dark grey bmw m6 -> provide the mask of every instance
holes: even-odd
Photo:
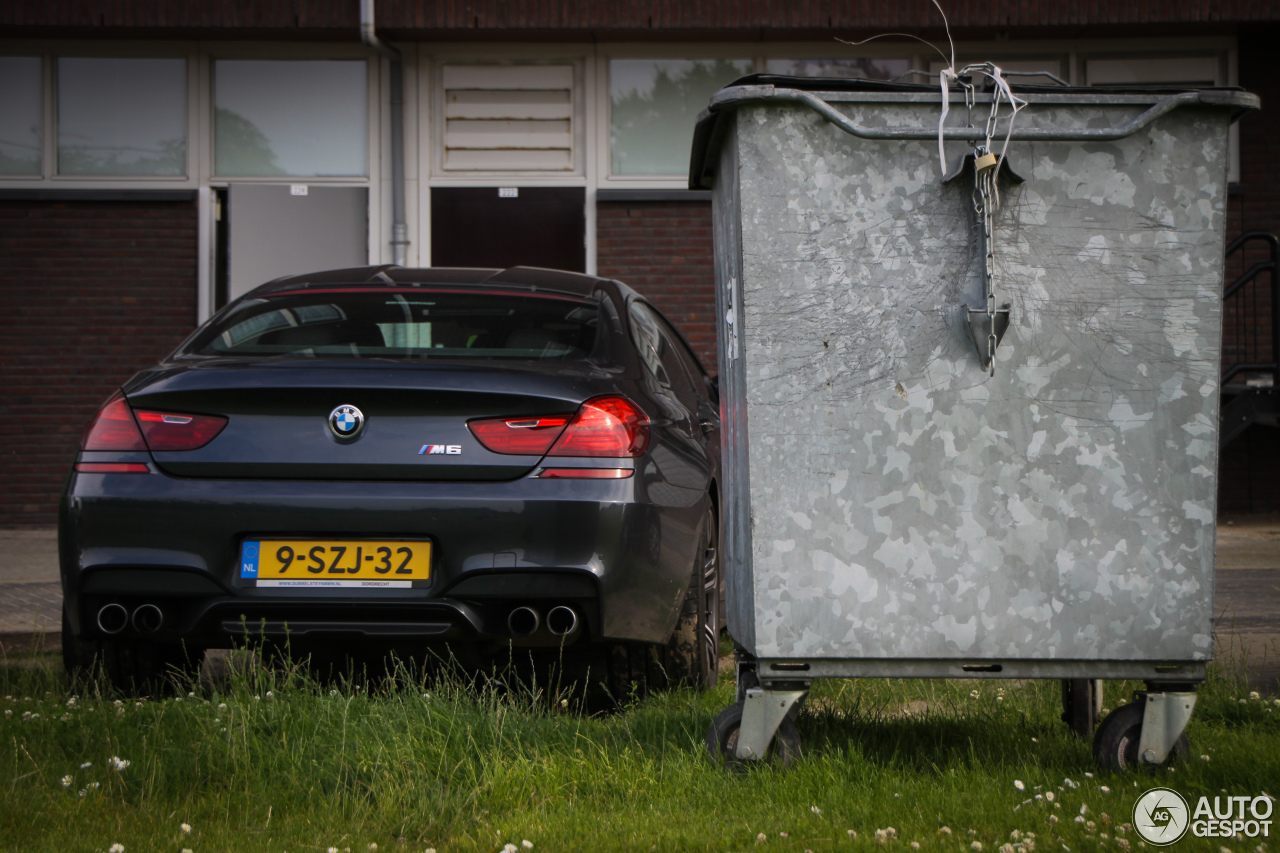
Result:
[[[721,616],[718,541],[719,422],[715,385],[679,333],[647,302],[618,281],[541,269],[414,269],[380,266],[293,276],[263,285],[225,307],[160,364],[135,376],[109,398],[87,428],[60,509],[64,660],[72,671],[100,665],[120,687],[137,686],[211,648],[258,641],[297,649],[426,648],[438,645],[492,655],[514,648],[653,663],[701,687],[714,683]]]

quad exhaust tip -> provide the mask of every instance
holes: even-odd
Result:
[[[97,626],[105,635],[113,635],[118,634],[125,629],[129,622],[129,614],[125,607],[117,603],[110,603],[102,607],[97,613]]]
[[[163,612],[156,605],[147,603],[139,606],[132,613],[132,625],[135,631],[141,634],[153,634],[159,630],[163,624],[164,620]]]
[[[540,625],[540,617],[537,611],[527,606],[521,606],[513,609],[510,613],[507,620],[508,628],[513,635],[524,637],[530,636],[536,632]]]
[[[569,607],[561,605],[554,608],[547,614],[546,625],[551,634],[558,636],[566,636],[575,632],[579,625],[579,620],[575,610]]]

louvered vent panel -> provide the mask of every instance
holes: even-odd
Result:
[[[443,68],[444,107],[444,169],[454,171],[568,171],[574,168],[573,90],[574,70],[572,66],[494,66],[448,65]]]

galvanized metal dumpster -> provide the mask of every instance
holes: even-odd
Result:
[[[740,650],[739,698],[707,736],[712,754],[735,761],[790,756],[799,748],[785,716],[816,677],[1046,677],[1074,684],[1076,714],[1096,714],[1095,679],[1145,679],[1144,704],[1096,733],[1125,742],[1103,744],[1102,765],[1163,761],[1176,746],[1211,654],[1223,262],[1229,125],[1259,101],[1241,90],[1099,90],[1014,87],[1024,102],[996,178],[987,239],[974,175],[992,164],[974,156],[993,95],[951,90],[944,173],[939,155],[940,87],[756,76],[722,89],[697,124],[690,187],[712,189],[724,449],[723,522],[728,627]]]

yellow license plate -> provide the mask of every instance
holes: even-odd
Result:
[[[324,586],[405,587],[416,581],[428,581],[430,574],[431,542],[426,541],[380,540],[272,540],[246,540],[241,546],[240,576],[244,579],[257,579],[257,586]]]

